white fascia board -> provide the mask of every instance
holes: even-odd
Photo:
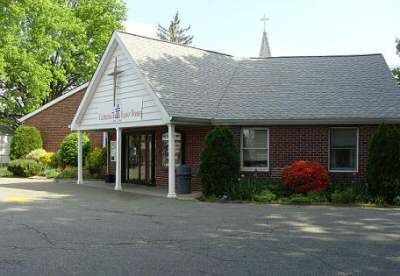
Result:
[[[301,125],[343,125],[374,124],[374,125],[383,123],[388,124],[400,124],[400,118],[389,118],[385,119],[369,118],[350,118],[346,119],[291,119],[287,120],[283,119],[271,120],[256,120],[234,119],[222,119],[212,120],[212,125],[239,125],[243,126],[248,125]]]
[[[119,128],[132,128],[147,127],[151,127],[166,126],[165,122],[160,122],[156,123],[152,121],[140,121],[134,122],[136,121],[132,122],[128,122],[115,124],[111,123],[105,124],[100,124],[86,125],[79,128],[79,130],[89,131],[90,130],[103,130]]]
[[[89,83],[89,82],[86,83],[81,85],[66,93],[47,103],[36,110],[18,119],[21,123],[22,122],[34,116],[52,106],[58,103],[84,89],[88,87]]]
[[[72,122],[70,126],[71,130],[80,130],[80,123],[84,112],[87,108],[94,92],[100,80],[103,73],[107,67],[105,63],[110,59],[109,53],[117,47],[115,39],[116,37],[116,32],[114,32],[104,53],[91,80],[84,97],[81,102]]]
[[[117,39],[119,45],[124,52],[129,58],[132,64],[133,69],[135,70],[140,78],[143,82],[147,90],[161,111],[162,115],[162,119],[165,124],[166,124],[170,123],[172,118],[171,117],[166,110],[164,106],[155,92],[148,81],[143,75],[141,71],[139,70],[139,66],[136,62],[123,42],[119,36],[117,32],[116,34],[116,41]]]

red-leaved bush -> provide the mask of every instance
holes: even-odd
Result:
[[[323,192],[326,188],[329,182],[329,176],[327,171],[322,165],[308,161],[303,160],[299,160],[290,165],[285,168],[283,172],[282,179],[283,184],[288,190],[292,190],[299,193],[316,192]]]

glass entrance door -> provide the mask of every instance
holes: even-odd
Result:
[[[155,185],[154,178],[154,134],[127,134],[126,141],[126,179],[128,183],[151,185]]]

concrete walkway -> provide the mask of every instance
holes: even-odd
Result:
[[[158,187],[135,184],[122,183],[122,192],[134,193],[142,195],[152,196],[159,197],[167,197],[167,187]],[[114,183],[107,183],[101,180],[84,180],[83,185],[91,187],[112,190],[114,190]],[[195,200],[201,196],[201,192],[193,192],[190,194],[177,194],[177,199],[182,200]],[[57,182],[62,182],[69,183],[74,182],[74,180],[68,179],[61,180],[54,180]]]

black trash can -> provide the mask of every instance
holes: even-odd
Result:
[[[191,178],[192,176],[191,171],[191,167],[187,165],[182,165],[176,168],[177,184],[177,193],[180,194],[190,194],[191,192]]]

